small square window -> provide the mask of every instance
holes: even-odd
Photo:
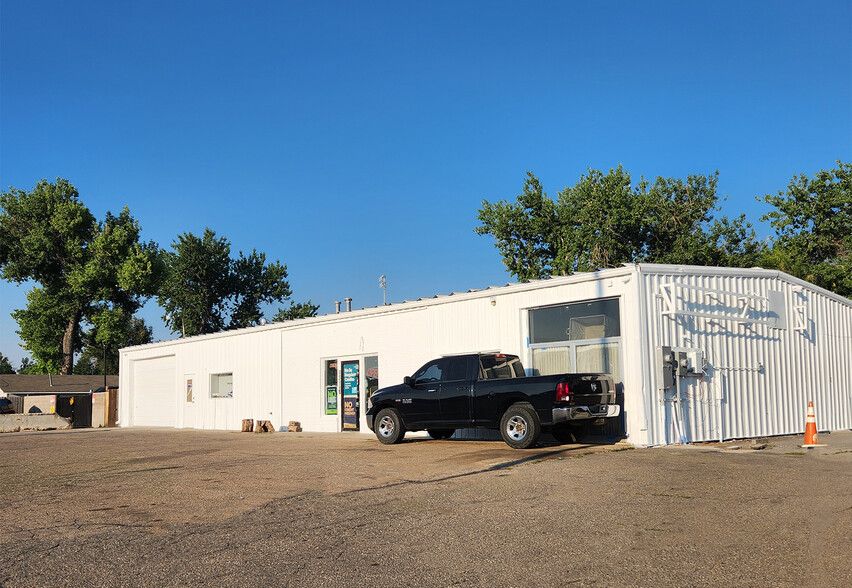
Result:
[[[233,398],[233,373],[223,373],[221,374],[212,374],[211,377],[210,398]]]

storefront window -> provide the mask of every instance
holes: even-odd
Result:
[[[538,371],[536,375],[548,375],[566,373],[575,371],[572,366],[571,357],[571,347],[554,347],[542,349],[532,349],[533,365],[534,369]]]
[[[379,381],[378,356],[368,356],[364,358],[365,374],[366,385],[365,394],[365,400],[369,398],[379,387]]]
[[[613,375],[617,382],[621,379],[619,299],[605,299],[533,309],[529,310],[531,359],[534,373],[544,375],[572,372],[607,373]]]
[[[617,299],[606,299],[535,309],[530,311],[530,344],[537,344],[561,341],[575,341],[589,339],[599,339],[620,336],[619,304]]]
[[[576,347],[577,372],[620,374],[620,367],[619,348],[618,343],[601,343],[603,344],[579,345]]]
[[[337,360],[325,360],[325,415],[334,415],[338,414],[338,403],[337,384],[338,374]]]

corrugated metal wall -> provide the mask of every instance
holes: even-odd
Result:
[[[650,375],[649,444],[677,443],[679,430],[688,442],[802,433],[809,399],[815,402],[818,428],[835,430],[852,427],[852,305],[776,272],[730,271],[706,268],[680,271],[644,266],[645,314],[648,318],[650,352],[660,345],[703,351],[708,366],[704,377],[684,377],[681,388],[682,424],[677,410],[674,390],[666,394],[659,390],[654,352],[646,358],[646,374]],[[713,316],[689,316],[688,312]],[[780,308],[773,300],[784,301]],[[669,295],[674,284],[675,296]]]

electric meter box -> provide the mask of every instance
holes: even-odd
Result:
[[[674,358],[671,347],[667,346],[661,346],[656,348],[657,382],[658,390],[666,390],[672,388],[674,384],[673,380]]]

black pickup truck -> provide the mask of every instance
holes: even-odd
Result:
[[[620,411],[612,378],[604,374],[565,374],[527,377],[518,356],[501,354],[469,354],[439,358],[427,363],[401,384],[378,390],[368,399],[367,424],[383,444],[399,443],[407,431],[427,430],[434,439],[449,438],[458,428],[478,428],[499,429],[505,442],[513,448],[523,449],[535,446],[542,432],[549,431],[560,443],[578,441],[591,423],[602,424],[604,419],[618,416]]]

